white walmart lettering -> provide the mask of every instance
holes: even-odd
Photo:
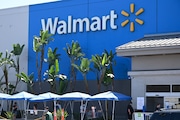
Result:
[[[115,23],[116,18],[117,20],[117,15],[114,10],[111,10],[109,15],[103,16],[101,18],[97,16],[90,18],[92,19],[87,18],[83,18],[73,19],[73,16],[68,16],[68,18],[67,23],[65,20],[61,20],[59,17],[55,17],[54,20],[51,18],[46,19],[48,20],[42,19],[41,18],[41,23],[43,31],[44,30],[49,30],[51,34],[57,34],[55,33],[62,34],[67,34],[79,32],[82,32],[87,31],[85,32],[92,31],[97,31],[106,30],[108,26],[108,22],[111,29],[117,29],[117,25]]]

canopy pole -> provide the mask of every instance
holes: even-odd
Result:
[[[71,115],[71,120],[74,120],[73,111],[74,106],[74,102],[72,101],[68,102],[70,103]]]
[[[1,107],[0,108],[1,112],[2,112],[4,100],[1,100]]]
[[[24,114],[25,120],[27,120],[27,112],[26,101],[28,100],[24,100],[24,111],[25,113]]]
[[[114,116],[115,104],[115,100],[113,100],[113,104],[112,115],[112,120],[114,120]]]
[[[44,105],[44,109],[46,106],[46,101],[44,101],[43,103]]]
[[[82,115],[82,120],[84,119],[84,116],[85,114],[88,101],[86,100],[85,104]]]
[[[83,120],[83,119],[82,115],[83,117],[82,113],[83,114],[81,110],[81,108],[80,108],[81,116],[81,120]],[[83,105],[83,100],[81,100],[81,106],[79,107],[82,107]]]
[[[54,120],[57,120],[57,116],[56,105],[56,100],[54,98]]]
[[[105,108],[106,116],[106,120],[108,120],[108,102],[109,101],[105,100]]]
[[[103,118],[105,120],[105,117],[102,107],[100,100],[98,100],[99,105],[102,112]]]
[[[27,101],[27,114],[28,112],[30,103],[31,102]]]

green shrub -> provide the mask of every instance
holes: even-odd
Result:
[[[60,120],[62,115],[62,109],[59,110],[58,109],[56,115],[57,113],[57,119]],[[68,113],[65,109],[64,112],[64,118],[68,117]]]
[[[11,119],[13,119],[13,115],[15,115],[10,111],[8,111],[5,113],[6,117],[6,118]]]

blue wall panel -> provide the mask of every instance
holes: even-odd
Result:
[[[158,3],[157,15],[158,17],[157,21],[158,25],[158,31],[156,31],[160,33],[164,32],[162,33],[171,32],[179,32],[180,30],[180,1],[178,0],[159,0]]]
[[[106,27],[107,25],[107,29],[103,30],[102,29],[97,31],[87,31],[72,33],[64,34],[60,34],[56,33],[54,36],[55,41],[48,45],[53,48],[58,47],[58,51],[61,55],[60,66],[60,71],[68,76],[69,76],[69,68],[70,64],[69,59],[66,54],[63,48],[66,47],[66,43],[71,43],[72,40],[79,42],[83,50],[88,58],[90,59],[92,55],[97,54],[101,54],[105,49],[109,51],[112,50],[115,52],[115,48],[120,45],[124,44],[128,42],[142,38],[146,34],[152,34],[162,32],[178,31],[180,28],[174,27],[179,24],[177,20],[166,30],[163,25],[169,23],[177,17],[178,9],[180,10],[180,8],[174,8],[170,11],[175,11],[176,15],[169,14],[165,14],[164,10],[168,4],[173,5],[179,3],[178,0],[175,2],[168,2],[168,0],[163,1],[151,0],[97,0],[66,0],[68,1],[56,2],[47,4],[37,5],[30,6],[29,31],[29,62],[28,69],[29,73],[34,72],[36,73],[34,53],[32,49],[32,44],[33,36],[39,34],[40,29],[42,29],[41,23],[41,19],[46,19],[50,18],[54,19],[56,17],[67,22],[68,16],[72,16],[73,19],[81,19],[85,18],[89,19],[91,24],[95,21],[91,21],[92,18],[96,16],[101,20],[101,27],[102,25],[102,16],[109,16],[111,11],[118,17],[114,19],[114,24],[118,28],[113,30],[110,24],[110,20],[107,20]],[[114,68],[116,80],[124,79],[128,79],[127,72],[131,70],[131,60],[127,58],[115,57],[117,63]],[[121,23],[128,19],[130,22],[134,22],[134,32],[130,32],[130,23],[123,27],[122,28]],[[92,80],[95,79],[95,74],[91,72],[88,75],[88,80]],[[135,21],[136,17],[144,21],[144,24],[140,25]],[[130,13],[130,4],[134,3],[134,13]],[[143,7],[144,11],[138,16],[134,14]],[[128,17],[121,14],[122,9],[123,10],[130,14]],[[78,79],[81,80],[83,79],[79,73],[78,75]],[[164,20],[165,16],[170,18]],[[44,70],[47,68],[44,66]]]

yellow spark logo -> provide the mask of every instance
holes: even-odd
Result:
[[[121,24],[122,28],[123,27],[127,25],[127,24],[130,22],[130,30],[132,32],[134,32],[134,22],[132,22],[129,21],[131,20],[126,19],[128,20],[123,21]],[[138,16],[144,12],[144,10],[145,9],[141,8],[134,14],[137,16]],[[133,3],[131,4],[130,5],[130,12],[133,13],[134,13],[135,9],[135,5]],[[127,12],[123,10],[122,9],[121,13],[123,16],[128,17],[131,15]],[[143,25],[144,23],[144,21],[140,19],[136,18],[135,20],[138,24]]]

